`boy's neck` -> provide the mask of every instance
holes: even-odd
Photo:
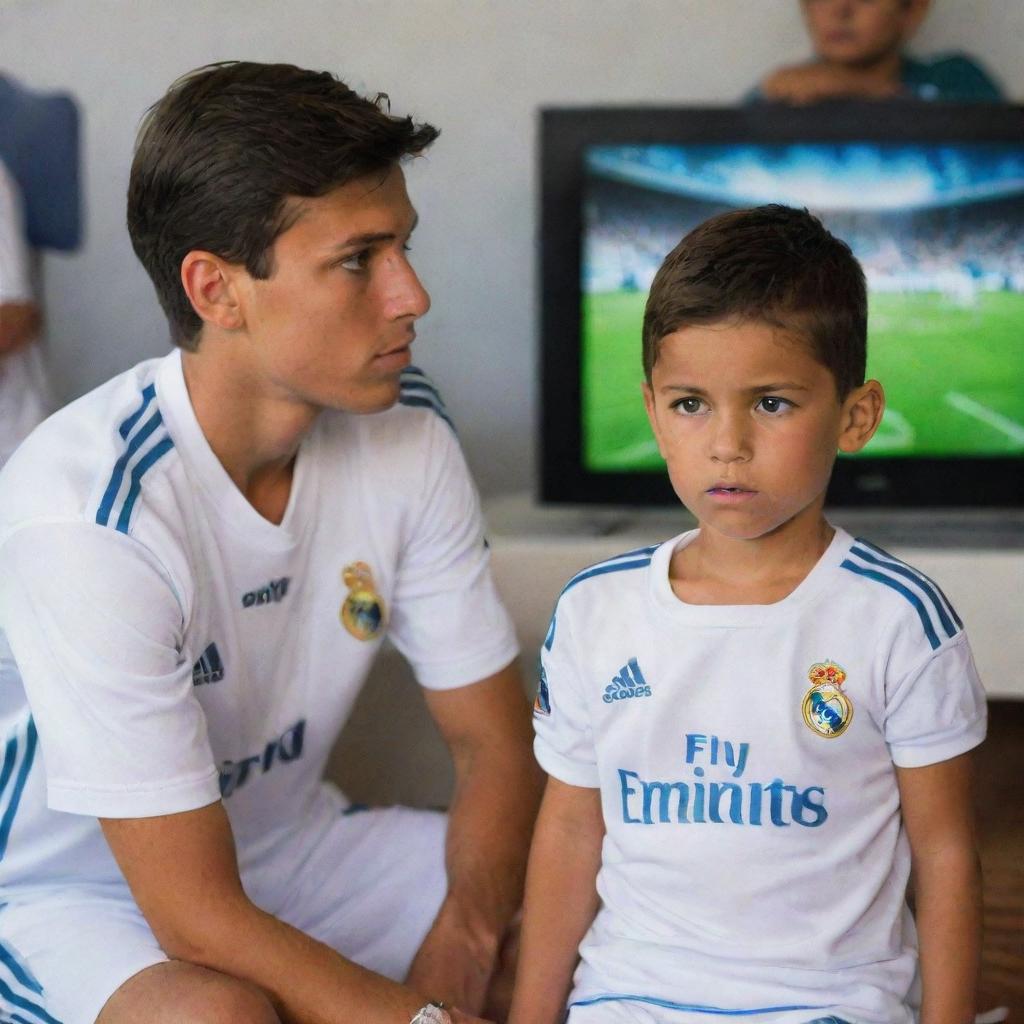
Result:
[[[835,532],[825,519],[819,507],[798,516],[769,534],[749,540],[732,538],[702,524],[699,535],[688,545],[673,555],[669,574],[673,591],[680,600],[691,604],[724,605],[771,604],[782,600],[800,585],[827,549]]]

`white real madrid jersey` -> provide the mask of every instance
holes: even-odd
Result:
[[[26,441],[0,475],[0,737],[5,746],[0,776],[0,891],[3,899],[64,882],[122,884],[95,818],[147,816],[190,810],[224,798],[245,872],[283,834],[300,823],[316,793],[326,759],[385,633],[410,660],[423,686],[444,689],[474,682],[504,667],[516,654],[512,627],[492,585],[477,498],[457,442],[434,389],[418,370],[403,373],[400,404],[374,416],[322,413],[297,455],[290,501],[280,526],[261,518],[235,487],[208,445],[191,408],[178,353],[134,367],[50,418]]]
[[[962,754],[984,739],[986,719],[984,696],[960,620],[935,583],[875,546],[839,530],[818,564],[791,594],[775,605],[689,606],[674,596],[668,576],[672,553],[695,538],[696,532],[592,566],[571,580],[558,601],[542,651],[542,674],[535,710],[537,759],[551,775],[571,785],[600,788],[606,830],[598,886],[603,906],[583,943],[573,996],[575,1004],[619,1000],[672,1008],[681,1023],[734,1015],[753,1020],[802,1021],[825,1015],[878,1024],[908,1024],[916,962],[916,938],[904,902],[911,857],[901,823],[895,766],[922,766]]]

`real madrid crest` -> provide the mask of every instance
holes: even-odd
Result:
[[[342,573],[342,579],[349,592],[340,608],[340,620],[348,632],[358,640],[367,641],[376,638],[387,624],[387,614],[384,602],[376,590],[372,572],[369,566],[364,562],[359,561],[346,566]]]
[[[847,694],[841,688],[848,675],[840,666],[830,661],[813,664],[808,673],[808,677],[812,685],[802,700],[802,713],[805,723],[812,731],[826,738],[835,738],[845,732],[853,717],[853,705]]]

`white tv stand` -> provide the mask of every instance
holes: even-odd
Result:
[[[864,536],[937,580],[965,622],[980,673],[990,697],[1024,699],[1024,514],[1013,512],[935,511],[854,511],[837,509],[829,512],[830,520],[856,535]],[[565,582],[579,569],[626,550],[668,538],[695,524],[683,509],[606,509],[537,506],[527,494],[513,494],[488,499],[484,504],[496,582],[516,622],[528,676],[545,632],[554,603]]]

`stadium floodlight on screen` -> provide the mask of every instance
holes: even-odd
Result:
[[[542,500],[624,505],[674,502],[647,420],[641,397],[641,322],[649,285],[663,258],[693,226],[722,211],[774,202],[808,208],[851,247],[865,269],[869,290],[869,375],[882,380],[889,400],[880,430],[860,455],[840,458],[828,497],[833,506],[970,507],[1024,505],[1024,107],[841,103],[802,109],[760,105],[736,109],[553,109],[542,112]]]

